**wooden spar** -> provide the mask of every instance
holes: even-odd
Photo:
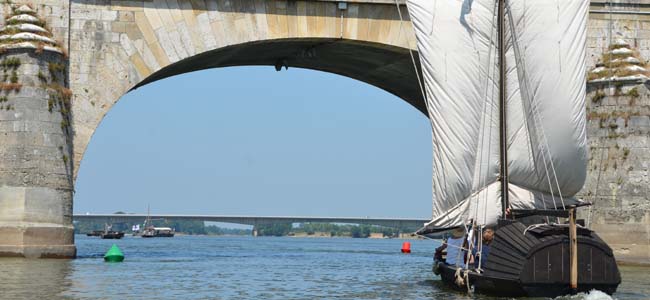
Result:
[[[499,78],[500,126],[500,163],[501,165],[500,172],[502,208],[502,218],[507,219],[506,213],[509,206],[508,191],[508,181],[507,138],[506,115],[505,66],[505,11],[504,4],[505,0],[498,0],[498,38],[499,60]]]
[[[576,215],[575,208],[569,208],[569,227],[570,249],[570,288],[573,290],[577,290],[578,274],[577,242],[577,238]]]

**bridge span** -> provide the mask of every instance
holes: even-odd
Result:
[[[280,223],[337,223],[356,224],[373,225],[396,228],[406,228],[415,230],[423,226],[423,224],[430,220],[424,219],[392,218],[349,217],[316,217],[294,216],[257,216],[235,215],[194,215],[172,214],[150,214],[149,217],[153,219],[182,220],[189,220],[241,224],[253,226]],[[147,218],[147,214],[76,214],[72,216],[74,221],[81,221],[85,220],[102,221],[108,223],[116,223],[120,222],[135,223],[141,223]]]

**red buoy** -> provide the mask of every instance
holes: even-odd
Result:
[[[411,253],[411,246],[410,242],[404,242],[402,245],[401,252],[404,253]]]

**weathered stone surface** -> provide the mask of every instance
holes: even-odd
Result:
[[[2,86],[12,83],[21,85],[20,89],[1,91],[0,106],[0,256],[47,257],[75,257],[75,251],[72,221],[72,191],[73,187],[72,160],[72,133],[69,124],[69,105],[54,104],[51,94],[63,89],[67,84],[66,62],[62,54],[30,48],[4,50],[0,55],[0,61],[18,61],[21,66],[13,67],[2,66]],[[68,3],[62,3],[58,6],[45,2],[36,9],[40,13],[45,13],[49,28],[62,29],[67,33],[67,17],[61,7],[66,7]],[[67,40],[67,34],[57,36],[55,31],[55,39],[62,41]],[[59,14],[56,18],[52,14]]]
[[[589,151],[588,178],[581,194],[584,199],[594,203],[593,207],[583,210],[581,215],[604,239],[610,243],[618,258],[630,262],[650,262],[650,247],[648,242],[650,238],[650,178],[648,170],[650,165],[650,92],[645,84],[635,84],[621,85],[612,88],[608,85],[590,85],[588,89],[587,104]]]

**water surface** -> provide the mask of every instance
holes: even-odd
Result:
[[[438,243],[428,240],[411,240],[413,253],[407,256],[399,252],[403,240],[391,239],[233,237],[212,237],[182,236],[171,238],[144,239],[129,237],[118,241],[104,240],[77,235],[78,258],[74,260],[46,260],[0,259],[0,299],[7,299],[494,299],[480,296],[469,296],[446,289],[431,271],[431,253]],[[623,282],[613,299],[650,299],[650,268],[621,267]],[[126,260],[122,263],[104,263],[102,256],[114,242],[125,252]],[[611,298],[598,293],[561,298],[563,299],[590,300]]]

